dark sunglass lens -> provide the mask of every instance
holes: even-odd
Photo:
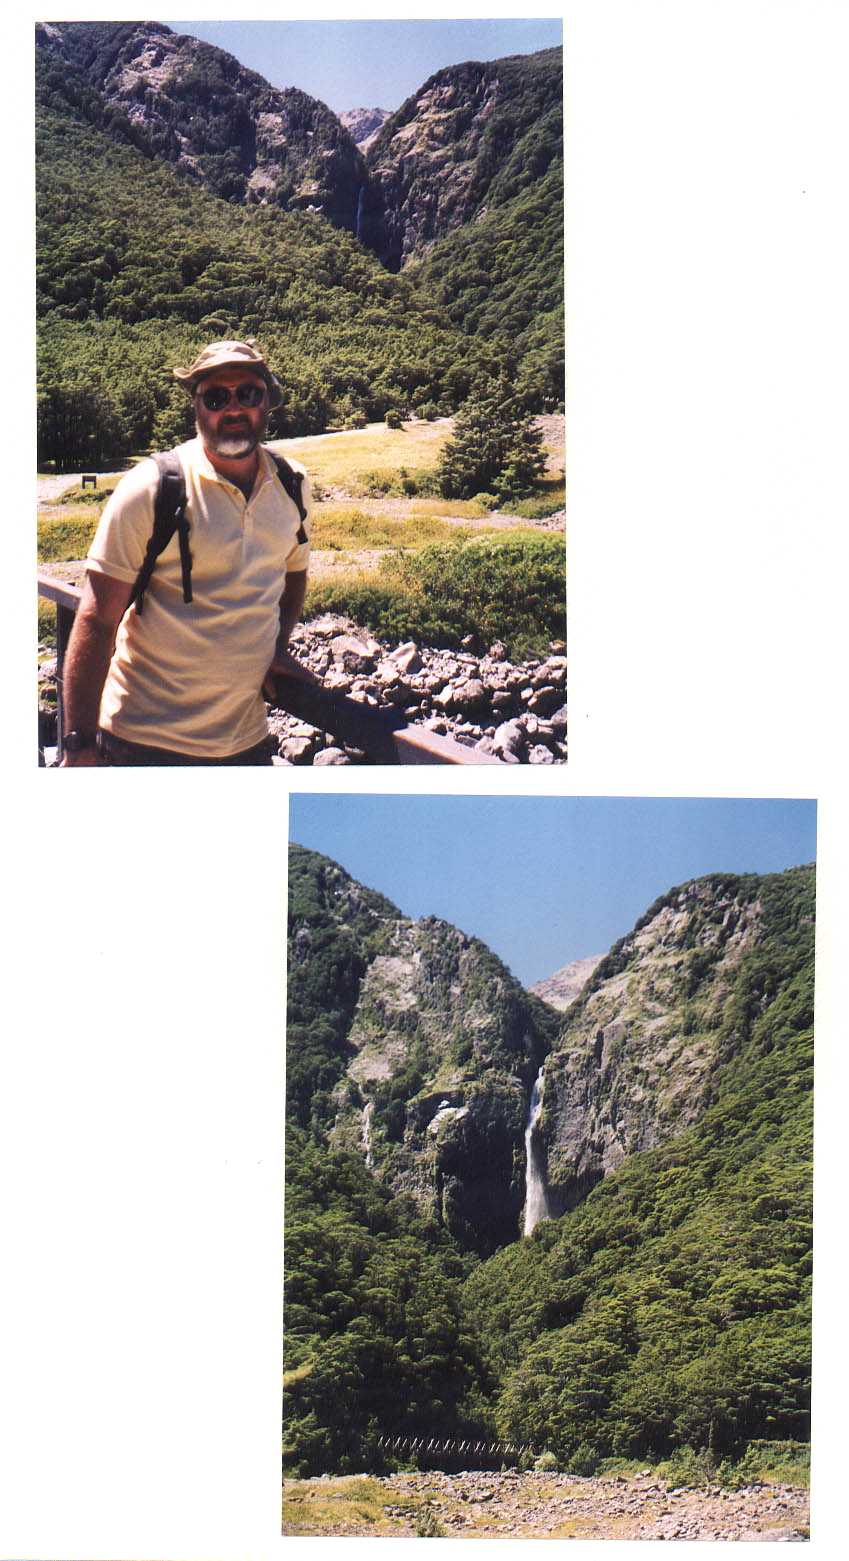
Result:
[[[264,388],[256,384],[247,383],[237,386],[236,398],[243,407],[257,407],[264,397]]]
[[[206,409],[213,412],[221,409],[230,401],[230,393],[225,387],[212,387],[202,392],[201,398]]]

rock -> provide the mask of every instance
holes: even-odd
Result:
[[[514,702],[512,694],[508,690],[500,689],[493,693],[491,701],[493,710],[500,711],[509,709],[513,706]]]
[[[348,765],[351,761],[344,751],[335,747],[329,747],[318,752],[313,761],[314,766]]]
[[[328,689],[343,692],[347,692],[350,690],[352,683],[351,677],[337,668],[334,668],[329,671],[324,679],[324,687]]]
[[[449,710],[454,707],[456,696],[456,691],[454,685],[449,682],[438,692],[433,695],[433,703],[443,709]]]
[[[338,635],[331,642],[330,648],[334,661],[341,664],[346,672],[368,672],[374,670],[380,649],[379,645],[374,641],[357,638],[352,635]]]
[[[421,670],[423,662],[417,646],[413,643],[410,644],[400,647],[395,651],[390,653],[391,658],[395,660],[400,671],[407,675]]]
[[[314,745],[311,739],[305,738],[289,738],[282,743],[280,752],[282,756],[291,763],[295,764],[304,762],[312,754]]]
[[[548,715],[555,711],[561,705],[562,695],[561,691],[550,685],[546,685],[534,691],[529,701],[529,707],[534,713]]]
[[[525,731],[518,721],[509,721],[496,728],[493,740],[496,751],[503,751],[517,756],[526,747],[526,736]]]
[[[480,679],[472,678],[465,683],[455,688],[454,696],[457,709],[464,713],[478,712],[487,708],[489,701],[488,691]]]
[[[487,653],[490,659],[494,661],[503,661],[506,657],[506,648],[500,641],[496,641],[489,649]]]

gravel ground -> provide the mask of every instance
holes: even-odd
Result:
[[[633,1477],[580,1477],[562,1474],[467,1472],[455,1475],[436,1472],[398,1474],[376,1481],[389,1501],[384,1514],[392,1526],[382,1532],[409,1538],[421,1531],[422,1507],[446,1537],[556,1538],[688,1541],[802,1541],[808,1538],[809,1504],[808,1491],[784,1485],[754,1485],[738,1490],[670,1488],[649,1469]],[[335,1481],[319,1479],[287,1484],[287,1495],[297,1494],[308,1512],[310,1499],[326,1502]],[[345,1526],[322,1526],[321,1533],[341,1535],[365,1532],[353,1517]],[[305,1523],[300,1531],[286,1524],[285,1534],[317,1532]]]

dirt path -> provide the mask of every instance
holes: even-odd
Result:
[[[67,491],[81,482],[81,474],[63,474],[65,475],[42,477],[37,479],[37,501],[39,505],[43,505],[58,502]]]
[[[366,1476],[344,1479],[327,1478],[287,1482],[284,1503],[284,1534],[289,1535],[321,1534],[354,1536],[367,1533],[398,1537],[416,1536],[648,1540],[800,1541],[808,1538],[808,1491],[784,1485],[752,1485],[739,1490],[669,1488],[649,1470],[632,1477],[580,1477],[562,1474],[469,1472],[456,1475],[437,1473],[398,1474],[382,1479]]]

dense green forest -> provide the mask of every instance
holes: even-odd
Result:
[[[293,1113],[288,1148],[285,1466],[298,1473],[378,1468],[378,1433],[450,1435],[462,1428],[523,1443],[576,1472],[590,1473],[608,1458],[660,1459],[683,1448],[702,1450],[716,1461],[739,1458],[754,1441],[807,1440],[810,1378],[812,1075],[814,869],[734,880],[740,903],[757,905],[763,932],[738,962],[720,1011],[711,1013],[723,1066],[714,1075],[711,1099],[698,1122],[654,1149],[631,1154],[574,1209],[480,1261],[402,1196],[392,1196],[360,1154],[331,1147],[327,1137],[328,1092],[352,1053],[346,1035],[368,961],[391,948],[397,914],[357,886],[345,934],[335,935],[321,904],[338,888],[339,869],[293,847],[291,938],[302,940],[301,974],[289,986],[289,1105]],[[332,1014],[320,997],[326,981],[340,998]]]

